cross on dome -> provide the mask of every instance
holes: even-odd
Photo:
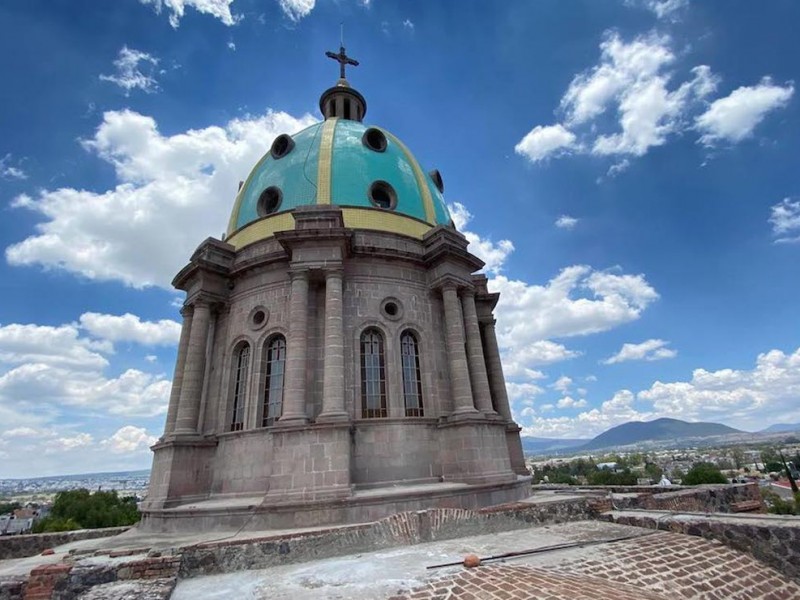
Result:
[[[342,44],[337,55],[331,51],[325,52],[326,56],[339,62],[340,68],[340,78],[345,80],[345,69],[346,65],[358,66],[359,62],[347,56],[344,46]]]

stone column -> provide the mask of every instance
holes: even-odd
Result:
[[[189,343],[191,329],[192,325],[193,309],[191,306],[184,306],[181,310],[183,321],[173,378],[170,398],[164,436],[171,434],[174,430],[177,417],[186,360],[186,356]]]
[[[460,317],[459,302],[455,283],[445,283],[442,288],[445,318],[446,342],[450,371],[450,376],[454,407],[453,415],[473,413],[478,413],[474,406],[472,391],[465,348],[462,323]]]
[[[497,406],[497,410],[504,419],[509,422],[513,421],[508,398],[495,330],[495,320],[492,320],[484,324],[484,336],[486,347],[486,361],[488,369],[488,377],[491,390]]]
[[[480,330],[475,303],[475,294],[473,290],[466,290],[462,296],[462,306],[464,317],[468,360],[472,389],[476,407],[481,412],[487,415],[497,415],[492,405],[491,394],[480,334]]]
[[[283,401],[283,413],[279,420],[282,424],[293,423],[306,423],[308,419],[305,411],[308,343],[308,314],[309,274],[308,270],[290,270],[291,286],[289,313],[289,328],[287,344],[285,391]]]
[[[348,414],[345,410],[344,371],[344,345],[342,289],[342,270],[332,269],[325,272],[326,287],[325,304],[325,334],[322,413],[318,416],[317,421],[348,420]]]
[[[187,348],[175,430],[175,434],[197,434],[197,429],[202,389],[204,384],[207,341],[210,317],[210,306],[208,302],[203,300],[199,300],[194,303],[191,331]]]

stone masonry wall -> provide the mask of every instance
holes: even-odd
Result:
[[[293,563],[424,542],[517,529],[534,525],[585,520],[596,514],[594,499],[572,499],[541,504],[518,503],[477,510],[453,509],[433,509],[400,513],[372,523],[242,541],[236,540],[195,545],[182,550],[181,577],[264,568],[275,565]]]
[[[8,536],[0,536],[0,560],[33,556],[39,554],[46,549],[75,541],[117,535],[129,529],[129,527],[119,527],[96,529],[90,529],[62,532]]]

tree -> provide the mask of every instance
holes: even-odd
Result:
[[[745,463],[744,450],[740,447],[737,446],[732,449],[731,453],[734,464],[736,469],[740,469],[744,467]]]
[[[21,508],[21,504],[15,501],[13,502],[0,502],[0,515],[13,512],[15,510]]]
[[[714,464],[706,462],[695,463],[683,479],[682,483],[686,485],[714,484],[719,483],[725,484],[729,481]]]
[[[84,528],[88,529],[129,525],[136,523],[139,519],[139,513],[136,506],[136,500],[132,497],[119,498],[117,491],[100,491],[92,493],[85,489],[58,492],[49,516],[37,522],[34,527],[34,532],[61,531]]]
[[[592,485],[637,485],[637,477],[627,469],[620,473],[616,473],[608,469],[601,469],[591,473],[588,477],[589,483]]]
[[[783,467],[782,463],[777,451],[773,448],[766,448],[761,453],[761,459],[765,466],[765,470],[767,473],[776,472],[781,472]]]

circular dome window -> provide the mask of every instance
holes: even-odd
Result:
[[[393,187],[385,181],[380,180],[372,183],[369,189],[368,194],[371,203],[376,206],[383,209],[393,210],[396,206],[397,200],[397,196]]]
[[[269,319],[269,310],[262,306],[258,306],[252,309],[248,317],[249,327],[254,330],[258,330],[264,327]]]
[[[276,212],[280,206],[282,199],[282,193],[279,187],[274,186],[270,186],[262,192],[257,203],[257,214],[262,217]]]
[[[270,149],[270,154],[274,159],[278,159],[282,158],[291,152],[295,144],[294,140],[288,134],[281,134],[274,140]]]
[[[440,193],[443,193],[444,189],[444,185],[442,176],[438,169],[434,169],[429,172],[429,176],[430,176],[433,182]]]
[[[377,152],[384,152],[387,147],[387,140],[385,134],[377,128],[371,127],[365,131],[362,137],[362,143],[368,148]]]
[[[398,299],[393,297],[388,297],[383,300],[380,307],[382,314],[387,318],[394,321],[400,319],[403,314],[403,310],[402,305]]]

